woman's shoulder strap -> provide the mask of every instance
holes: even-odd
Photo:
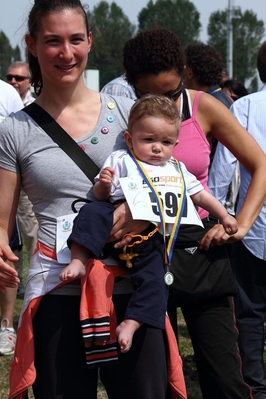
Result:
[[[200,96],[202,95],[203,91],[198,91],[195,96],[193,104],[192,112],[192,116],[195,117],[197,112]]]

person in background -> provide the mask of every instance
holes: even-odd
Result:
[[[240,181],[240,174],[239,163],[240,162],[236,161],[234,174],[227,193],[224,205],[230,215],[235,215],[237,201],[239,189]],[[246,87],[240,82],[234,79],[228,79],[221,83],[221,88],[227,95],[231,97],[232,101],[235,101],[240,98],[248,94]]]
[[[223,103],[228,108],[230,108],[232,101],[230,97],[224,92],[221,89],[220,83],[222,78],[223,66],[223,62],[221,57],[217,50],[212,46],[201,43],[189,44],[185,49],[185,63],[186,67],[184,71],[184,88],[203,91],[211,95]],[[212,162],[214,156],[217,144],[217,139],[213,136],[211,140],[210,169]]]
[[[10,372],[10,399],[27,396],[27,391],[32,384],[35,398],[97,399],[98,366],[101,366],[101,378],[110,399],[163,399],[170,399],[172,386],[168,380],[169,363],[167,356],[173,354],[174,342],[169,353],[164,330],[153,328],[145,324],[135,333],[131,352],[119,355],[116,341],[109,345],[93,347],[92,362],[88,361],[88,347],[84,344],[80,316],[82,303],[93,307],[83,290],[89,281],[85,279],[62,283],[59,277],[61,271],[70,261],[61,262],[56,247],[63,231],[57,231],[58,220],[74,213],[72,205],[76,199],[92,200],[92,183],[78,166],[51,138],[28,113],[22,110],[4,120],[0,126],[0,190],[2,198],[0,202],[0,247],[2,252],[0,260],[1,284],[14,284],[17,280],[12,268],[5,261],[15,259],[8,245],[8,233],[13,225],[21,185],[32,202],[38,222],[38,243],[36,252],[31,258],[23,304],[19,322],[15,352]],[[86,11],[79,0],[35,0],[28,17],[28,31],[25,37],[32,84],[37,96],[32,108],[45,110],[65,131],[85,152],[99,168],[112,151],[126,146],[122,134],[126,128],[129,112],[134,102],[130,99],[96,92],[86,87],[83,77],[92,43],[92,34],[90,30]],[[110,239],[122,248],[129,240],[121,238],[126,234],[137,234],[147,228],[148,222],[133,221],[126,203],[121,203],[114,213],[114,224]],[[125,274],[115,281],[114,290],[108,294],[112,296],[118,323],[122,316],[133,291],[132,284]],[[101,262],[97,260],[98,264],[112,272],[113,268]],[[185,389],[177,397],[186,399]],[[183,388],[183,379],[180,371],[180,380]],[[176,370],[170,377],[176,377]],[[147,358],[151,366],[147,368]],[[69,229],[67,222],[63,227]]]
[[[124,74],[120,76],[107,83],[101,90],[101,92],[113,95],[124,96],[132,99],[135,100],[137,99],[136,94],[133,87],[129,85],[126,79]]]
[[[242,240],[232,245],[231,258],[232,266],[240,292],[235,298],[235,306],[236,322],[239,332],[238,343],[242,361],[242,368],[244,380],[251,386],[254,399],[266,399],[266,383],[264,371],[263,353],[264,349],[264,326],[266,307],[266,254],[265,250],[266,234],[266,202],[264,202],[262,209],[248,232]],[[245,129],[249,131],[263,151],[266,152],[266,116],[265,112],[266,102],[266,41],[259,48],[257,59],[257,67],[263,86],[260,91],[245,96],[234,102],[231,109],[233,115]],[[223,203],[236,161],[234,156],[222,146],[218,146],[209,179],[211,192]],[[239,199],[236,214],[237,219],[247,194],[252,186],[252,180],[247,167],[240,161],[240,178]],[[252,146],[250,152],[254,151]],[[224,168],[219,167],[223,164]]]
[[[199,212],[204,228],[187,225],[180,227],[175,244],[170,270],[174,275],[174,282],[170,287],[168,312],[176,329],[176,307],[181,307],[193,345],[199,381],[204,399],[251,399],[251,389],[243,380],[241,372],[241,361],[237,347],[237,333],[233,311],[232,296],[237,294],[237,288],[225,245],[214,245],[228,242],[229,236],[224,233],[224,228],[210,215],[199,207]],[[180,43],[174,33],[159,27],[153,29],[141,32],[125,43],[123,51],[123,64],[127,80],[135,89],[136,93],[140,98],[144,93],[164,94],[173,100],[182,115],[182,121],[178,145],[173,152],[174,157],[185,164],[189,172],[195,175],[208,191],[207,185],[210,159],[210,140],[213,136],[230,150],[250,172],[252,182],[237,217],[239,230],[230,240],[244,238],[260,211],[266,195],[266,159],[265,155],[254,139],[237,121],[227,108],[219,101],[205,92],[183,89],[183,82],[185,59]]]
[[[234,101],[248,94],[248,90],[246,88],[242,83],[235,79],[227,79],[220,84],[220,86],[225,93]]]
[[[185,50],[186,62],[184,81],[185,87],[189,89],[200,90],[210,94],[219,100],[229,109],[233,100],[226,91],[221,89],[221,80],[223,72],[223,62],[221,56],[214,47],[200,43],[188,45]],[[235,206],[237,198],[239,185],[239,168],[237,163],[232,183],[229,187],[225,206],[227,210],[231,215],[235,215]],[[212,136],[211,143],[212,146],[210,156],[210,170],[212,164],[218,142],[216,138]],[[227,246],[227,247],[230,252],[230,246]],[[226,83],[228,80],[225,80],[225,85]]]
[[[29,68],[28,63],[21,61],[15,61],[10,65],[8,69],[6,79],[7,77],[7,83],[11,84],[18,92],[23,102],[24,106],[28,105],[36,99],[31,95],[30,88],[30,79]]]
[[[25,245],[29,260],[35,250],[36,249],[38,224],[32,209],[32,205],[24,191],[25,190],[21,190],[17,213],[17,217],[19,228],[23,238],[23,244]],[[7,72],[7,82],[15,88],[19,94],[23,102],[24,106],[26,106],[33,102],[36,99],[31,95],[30,88],[30,76],[28,63],[21,61],[16,61],[10,65]],[[23,299],[25,291],[23,280],[23,252],[22,250],[18,252],[19,259],[16,265],[20,282],[18,286],[17,295],[18,299]]]
[[[223,65],[223,61],[217,50],[212,46],[202,43],[195,43],[187,46],[184,51],[185,55],[184,85],[186,89],[200,90],[212,95],[221,102],[228,108],[232,105],[232,101],[221,89],[220,83],[222,78]]]
[[[7,83],[0,79],[0,85],[1,89],[0,93],[1,97],[0,106],[0,123],[10,114],[19,110],[24,107],[20,97],[17,93],[16,90],[12,89]]]
[[[0,292],[1,325],[0,330],[0,355],[13,355],[16,341],[16,334],[13,323],[13,319],[17,288],[17,284],[6,287],[5,292]],[[10,114],[23,108],[23,104],[17,92],[6,83],[0,79],[0,123]],[[9,244],[16,256],[12,255],[7,263],[15,270],[14,262],[18,262],[18,255],[21,251],[22,246],[20,234],[16,219],[10,238]],[[3,256],[3,254],[0,249],[0,255]]]

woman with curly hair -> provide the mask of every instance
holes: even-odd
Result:
[[[222,244],[242,239],[252,225],[261,208],[265,198],[265,155],[248,132],[243,129],[230,112],[220,101],[201,91],[183,89],[183,80],[185,64],[185,58],[177,37],[171,32],[160,27],[150,30],[141,32],[126,42],[123,51],[123,63],[127,80],[133,86],[138,97],[146,93],[164,94],[173,100],[179,109],[183,119],[179,139],[179,145],[174,148],[173,155],[185,164],[188,170],[196,176],[208,191],[207,186],[211,147],[210,140],[214,137],[228,148],[250,172],[252,181],[243,206],[238,215],[239,231],[230,239],[218,221],[201,208],[198,209],[204,228],[191,225],[181,225],[176,241],[170,269],[174,276],[174,283],[170,286],[169,309],[173,325],[176,329],[176,307],[181,307],[193,345],[203,399],[243,399],[251,398],[250,388],[242,381],[241,364],[237,346],[237,332],[235,328],[232,297],[237,294],[237,289],[226,250]]]

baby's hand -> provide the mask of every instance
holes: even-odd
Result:
[[[109,187],[112,185],[113,178],[115,174],[115,170],[114,169],[110,167],[105,167],[101,172],[99,178],[100,183]]]
[[[225,231],[228,235],[232,235],[236,233],[237,233],[238,229],[238,224],[236,219],[232,216],[228,214],[224,219],[220,219],[221,223],[223,226]]]

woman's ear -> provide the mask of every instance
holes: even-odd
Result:
[[[133,147],[132,142],[132,138],[130,132],[126,130],[124,133],[124,138],[128,147],[131,148]]]
[[[35,42],[29,34],[28,33],[25,37],[25,40],[28,50],[32,55],[32,56],[37,57]]]
[[[90,52],[92,45],[92,32],[90,31],[88,35],[88,40],[87,38],[88,42],[88,54]]]

